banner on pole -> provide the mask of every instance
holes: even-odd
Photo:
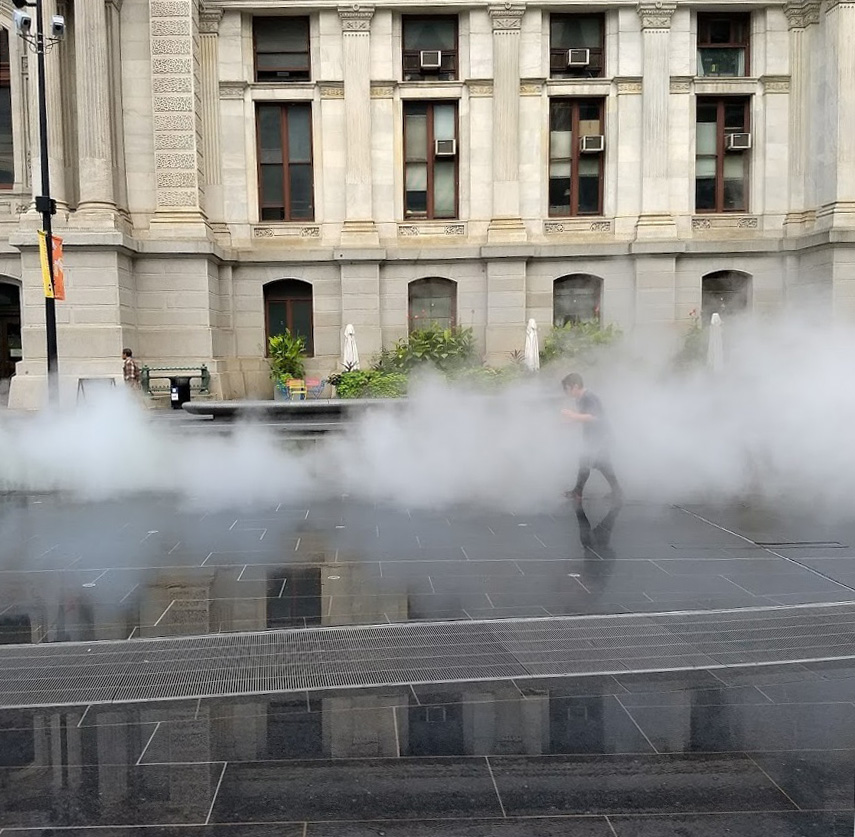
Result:
[[[51,280],[47,249],[47,235],[44,230],[38,231],[39,239],[39,249],[45,297],[60,300],[65,300],[63,257],[62,239],[56,236],[52,236],[53,283]]]

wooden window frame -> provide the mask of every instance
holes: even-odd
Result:
[[[453,304],[450,319],[450,328],[456,328],[458,320],[458,286],[456,282],[445,277],[431,276],[427,276],[409,282],[407,286],[408,330],[408,334],[420,329],[413,325],[418,318],[413,315],[413,303],[411,292],[413,286],[423,286],[430,282],[435,282],[452,290],[452,294]],[[430,327],[433,323],[427,323],[426,327]]]
[[[751,12],[697,12],[697,50],[698,54],[705,49],[744,49],[745,55],[745,67],[743,76],[707,76],[711,78],[718,78],[749,77],[751,72]],[[727,20],[732,27],[736,24],[742,24],[744,36],[742,40],[732,40],[726,43],[711,43],[709,36],[709,29],[713,22]]]
[[[451,221],[459,218],[460,185],[460,157],[459,102],[455,100],[406,100],[403,107],[403,144],[404,169],[403,176],[403,212],[405,220],[434,220]],[[454,109],[454,138],[457,144],[457,152],[454,156],[454,182],[455,194],[453,215],[436,217],[434,213],[433,187],[434,179],[434,166],[436,161],[434,135],[434,107],[438,105],[452,105]],[[407,194],[406,169],[408,161],[406,156],[407,142],[407,116],[410,109],[426,106],[427,121],[427,205],[425,214],[408,211],[407,206]]]
[[[710,209],[701,209],[697,207],[697,193],[695,199],[695,214],[737,214],[749,212],[750,202],[750,188],[749,151],[729,152],[743,157],[744,175],[744,202],[742,208],[724,209],[724,161],[728,153],[725,149],[725,137],[728,132],[724,125],[724,107],[742,102],[744,109],[743,130],[735,133],[751,132],[751,109],[752,101],[750,97],[709,97],[703,96],[696,99],[695,125],[699,124],[697,120],[697,105],[715,103],[717,107],[716,144],[715,207]],[[697,171],[694,179],[697,184]],[[695,161],[698,156],[696,150]]]
[[[265,344],[267,348],[271,336],[270,309],[270,303],[284,303],[286,307],[286,326],[293,336],[295,332],[294,327],[293,302],[298,301],[311,303],[310,308],[309,326],[310,342],[307,341],[306,352],[306,357],[314,357],[314,318],[313,289],[311,285],[300,280],[292,280],[308,286],[304,296],[295,292],[288,293],[276,290],[275,286],[278,282],[271,283],[274,287],[270,291],[264,290]]]
[[[578,169],[579,161],[583,156],[580,150],[579,119],[579,104],[595,102],[599,105],[600,114],[599,120],[605,136],[605,99],[597,97],[584,97],[578,98],[556,97],[549,100],[549,133],[552,134],[553,114],[553,107],[557,105],[568,105],[572,108],[571,123],[571,157],[552,157],[551,137],[548,151],[547,168],[547,205],[548,217],[562,218],[581,217],[598,217],[603,215],[605,165],[605,152],[601,152],[596,155],[599,165],[598,183],[599,182],[597,212],[578,212],[579,196],[579,186]],[[566,162],[569,160],[571,164],[571,183],[570,206],[568,213],[559,213],[553,212],[549,202],[550,170],[552,162]]]
[[[253,77],[256,83],[290,84],[310,82],[312,77],[311,48],[311,24],[309,16],[254,16],[252,24],[253,32]],[[257,44],[256,29],[257,24],[270,20],[279,21],[291,21],[300,20],[306,22],[306,47],[307,71],[298,70],[294,72],[301,72],[300,77],[292,78],[259,78],[258,59],[259,52]],[[282,66],[281,70],[290,72],[289,68]],[[277,53],[263,53],[267,54],[279,54]],[[267,70],[263,72],[276,72]],[[302,75],[305,71],[305,76]]]
[[[10,103],[10,116],[12,116],[12,109],[14,105],[11,101],[11,59],[9,33],[5,28],[0,27],[0,89],[9,91]],[[14,156],[12,164],[11,180],[4,182],[0,181],[0,190],[9,190],[13,189],[15,184],[14,167]],[[14,142],[12,125],[10,123],[9,130],[10,134],[9,139],[9,144],[13,147]]]
[[[435,81],[439,80],[450,81],[459,80],[459,20],[457,15],[401,15],[401,78],[405,81]],[[454,27],[454,50],[450,52],[453,56],[453,69],[449,71],[420,71],[417,78],[412,78],[414,74],[406,69],[406,56],[417,56],[423,50],[407,50],[405,44],[407,23],[425,22],[426,21],[444,21],[452,23]],[[440,79],[441,75],[450,75],[450,78]],[[445,55],[449,50],[439,50]],[[411,78],[407,78],[409,74]]]
[[[605,13],[583,14],[549,14],[549,77],[555,79],[594,78],[603,78],[605,74]],[[596,48],[582,47],[554,46],[552,35],[552,23],[577,18],[597,19],[600,24],[600,45]],[[587,67],[576,71],[567,68],[560,70],[553,69],[553,63],[558,56],[566,52],[570,48],[587,48],[592,50],[592,58],[598,53],[599,65],[595,72]]]
[[[256,142],[259,221],[263,223],[310,223],[314,221],[315,213],[314,164],[313,108],[311,102],[280,102],[256,102]],[[279,208],[279,205],[264,204],[262,168],[261,151],[260,110],[265,108],[278,108],[280,112],[280,133],[282,142],[283,194],[284,204],[283,211],[284,219],[263,219],[263,209]],[[311,211],[309,217],[293,217],[291,202],[290,170],[292,165],[307,165],[303,162],[294,162],[290,161],[288,127],[288,115],[293,108],[307,108],[309,115],[309,159],[311,194]]]

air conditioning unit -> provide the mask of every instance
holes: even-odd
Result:
[[[580,138],[580,152],[583,153],[591,153],[590,154],[603,152],[605,147],[605,139],[603,135],[585,135]]]
[[[740,151],[749,150],[752,146],[752,138],[750,133],[733,133],[725,135],[725,149],[728,151]]]
[[[567,52],[567,68],[580,68],[587,67],[590,63],[590,49],[569,49]]]
[[[440,157],[452,157],[456,155],[456,139],[439,139],[435,141],[435,156]]]
[[[421,70],[439,70],[441,67],[442,55],[441,51],[435,50],[424,50],[419,52],[419,61]]]

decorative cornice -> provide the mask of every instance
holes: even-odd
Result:
[[[765,93],[789,93],[791,86],[791,78],[787,75],[764,75],[760,79]]]
[[[616,77],[615,82],[618,95],[629,94],[637,94],[642,92],[642,77]]]
[[[372,81],[370,87],[370,94],[371,98],[385,99],[389,99],[393,98],[396,85],[394,81]]]
[[[821,0],[790,0],[784,6],[784,12],[787,19],[789,29],[802,29],[812,24],[818,24],[820,15]]]
[[[688,93],[692,91],[693,77],[689,76],[670,76],[670,93]]]
[[[650,29],[670,29],[671,25],[671,19],[676,9],[676,3],[672,0],[642,0],[637,7],[637,12],[641,20],[641,26],[643,30]]]
[[[343,32],[362,33],[368,33],[370,30],[370,24],[375,10],[373,5],[362,5],[354,3],[348,6],[338,6],[338,12]]]
[[[248,85],[246,81],[219,81],[219,97],[222,99],[243,99]]]
[[[344,83],[342,82],[332,81],[334,82],[319,82],[318,86],[321,99],[344,99]]]
[[[493,31],[497,31],[520,30],[522,19],[525,13],[525,6],[507,2],[501,5],[497,5],[489,6],[489,12],[492,22]]]
[[[520,96],[538,96],[542,94],[544,87],[544,81],[540,79],[522,79],[520,85]]]
[[[493,93],[493,84],[492,80],[467,80],[466,85],[469,91],[470,97],[490,97]]]
[[[223,9],[202,9],[199,14],[199,30],[200,34],[218,34],[220,22],[223,16]]]

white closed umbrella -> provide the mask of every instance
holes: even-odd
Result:
[[[352,324],[348,324],[345,329],[342,363],[345,370],[352,370],[359,369],[360,365],[354,327]]]
[[[538,330],[535,319],[530,319],[527,324],[524,354],[524,364],[528,370],[533,372],[540,369]]]
[[[709,339],[707,359],[707,366],[712,372],[717,374],[723,371],[724,363],[723,330],[721,318],[718,313],[714,313],[711,318],[709,334]]]

